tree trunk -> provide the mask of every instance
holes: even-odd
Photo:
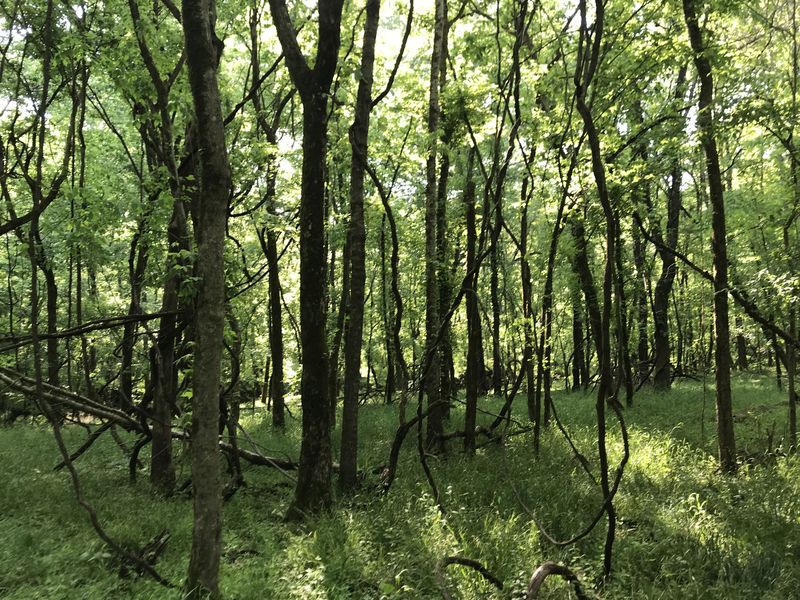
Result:
[[[278,238],[274,225],[278,218],[275,204],[277,167],[275,154],[271,153],[267,159],[266,169],[267,177],[265,193],[265,210],[271,222],[262,228],[260,238],[268,267],[268,287],[269,291],[268,312],[268,331],[271,360],[265,370],[266,385],[264,391],[268,398],[272,413],[272,423],[275,428],[285,427],[284,378],[283,368],[284,362],[284,348],[283,337],[279,254],[277,246]],[[271,144],[277,145],[276,125],[284,104],[280,102],[272,123],[268,122],[262,106],[261,97],[256,86],[261,79],[260,71],[259,18],[258,6],[252,9],[250,22],[251,64],[253,84],[252,92],[252,102],[256,112],[258,125],[264,133]]]
[[[475,432],[478,398],[480,383],[484,376],[479,355],[481,349],[479,344],[480,328],[480,318],[477,292],[478,270],[476,265],[477,237],[475,201],[476,197],[476,187],[472,175],[475,151],[473,147],[469,149],[467,167],[467,180],[464,196],[466,228],[466,269],[468,277],[465,282],[466,290],[466,305],[468,338],[466,374],[465,378],[466,394],[464,433],[464,451],[469,454],[473,454],[475,450]]]
[[[724,198],[721,171],[715,135],[715,122],[713,110],[714,94],[712,69],[698,21],[696,5],[696,0],[683,0],[683,9],[691,46],[694,53],[694,61],[700,80],[700,88],[697,123],[706,160],[710,200],[712,209],[712,245],[714,280],[714,317],[717,421],[720,466],[725,473],[734,473],[737,469],[732,407],[730,373],[730,345],[728,295],[728,265]]]
[[[586,5],[582,0],[579,6],[581,13],[581,44],[574,78],[576,107],[584,123],[584,128],[591,151],[592,169],[598,195],[605,219],[606,258],[603,285],[603,305],[598,328],[595,332],[600,366],[600,378],[595,406],[598,435],[597,440],[601,488],[603,497],[611,498],[606,441],[606,403],[618,406],[613,385],[611,342],[611,331],[612,321],[618,329],[621,325],[619,299],[617,295],[616,314],[612,312],[615,292],[619,293],[615,271],[619,224],[609,195],[600,140],[590,107],[586,103],[586,94],[600,63],[604,25],[605,8],[602,0],[597,0],[595,4],[595,22],[590,31],[586,23],[587,11]],[[612,553],[616,527],[616,509],[613,501],[609,499],[606,504],[607,529],[604,550],[604,578],[608,579],[612,570]],[[584,239],[582,255],[586,255]],[[624,469],[624,459],[619,468]],[[588,272],[588,262],[584,268]]]
[[[617,318],[617,379],[625,389],[627,407],[632,407],[634,391],[632,369],[629,350],[629,335],[626,311],[627,305],[625,291],[625,283],[623,273],[622,241],[620,231],[618,213],[614,216],[617,222],[616,229],[616,278],[614,282],[615,287]]]
[[[324,166],[327,158],[327,101],[338,58],[342,9],[342,0],[318,0],[319,33],[313,70],[302,53],[284,0],[270,0],[271,12],[291,78],[300,93],[303,106],[303,159],[300,210],[300,264],[301,346],[303,366],[300,391],[303,414],[301,448],[295,496],[287,515],[288,519],[303,519],[306,515],[329,507],[332,501],[331,479],[332,465],[331,435],[325,295],[326,261],[324,243],[325,224],[324,220],[325,188]]]
[[[677,246],[681,208],[682,165],[679,157],[676,153],[670,175],[670,185],[667,191],[667,211],[666,236],[663,240],[658,228],[654,231],[656,239],[664,243],[657,248],[662,263],[660,275],[653,293],[654,351],[653,383],[655,388],[661,390],[669,390],[672,382],[671,348],[668,315],[670,298],[677,269],[675,256],[673,252]],[[679,69],[676,85],[675,100],[680,101],[684,96],[687,70],[685,66]]]
[[[386,217],[384,213],[381,220],[381,227],[379,237],[380,259],[381,293],[381,308],[384,337],[384,350],[386,358],[386,371],[384,387],[384,402],[388,405],[393,403],[393,396],[395,385],[395,367],[396,361],[393,348],[391,328],[390,300],[389,300],[387,276],[386,229]]]
[[[440,452],[443,448],[442,440],[444,410],[439,406],[441,377],[440,352],[435,346],[440,324],[439,299],[437,232],[437,173],[436,162],[438,143],[440,110],[439,99],[439,82],[443,53],[444,7],[445,0],[436,0],[433,45],[431,57],[427,127],[429,142],[426,166],[425,211],[425,269],[426,303],[425,326],[425,362],[429,362],[430,366],[425,376],[425,386],[429,407],[433,406],[428,415],[427,446],[432,452]]]
[[[637,378],[640,383],[646,380],[649,376],[649,349],[648,326],[649,305],[647,292],[649,275],[646,268],[644,245],[638,228],[642,225],[638,214],[634,214],[634,222],[632,230],[634,247],[634,261],[637,277],[637,284],[635,288],[637,308]]]
[[[584,340],[583,309],[583,305],[580,300],[580,290],[576,287],[571,285],[571,299],[573,318],[572,334],[573,340],[572,390],[577,391],[588,384],[588,371],[585,359]]]
[[[225,143],[224,129],[217,78],[222,43],[215,35],[215,0],[183,0],[182,13],[188,71],[197,128],[197,145],[200,161],[198,228],[195,232],[197,247],[196,271],[199,283],[195,303],[192,424],[191,429],[191,448],[194,524],[190,562],[185,589],[189,596],[200,597],[206,595],[219,596],[218,574],[221,550],[221,524],[222,514],[219,440],[220,367],[225,317],[225,269],[223,253],[231,188],[231,175]]]
[[[354,487],[357,480],[358,415],[361,358],[365,294],[365,243],[366,235],[364,213],[364,178],[368,149],[368,139],[376,39],[380,12],[380,0],[367,0],[361,63],[361,77],[358,88],[354,121],[351,129],[350,140],[352,152],[350,179],[350,222],[349,226],[350,294],[344,344],[345,359],[343,412],[342,419],[340,469],[340,485],[346,489]]]
[[[736,362],[736,366],[737,370],[742,371],[748,370],[748,366],[747,347],[746,340],[742,332],[743,324],[742,317],[736,314],[734,321],[735,327],[737,331],[736,336],[736,351],[737,355]]]

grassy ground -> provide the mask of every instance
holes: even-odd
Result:
[[[449,567],[449,587],[456,598],[521,598],[531,570],[547,559],[570,565],[592,590],[602,563],[603,524],[579,544],[560,550],[542,539],[522,504],[532,510],[555,538],[570,537],[585,527],[602,500],[556,429],[544,434],[540,459],[534,459],[528,434],[511,438],[505,451],[485,447],[473,460],[465,460],[454,441],[449,457],[433,462],[434,474],[443,493],[447,517],[438,514],[416,459],[413,439],[408,439],[394,488],[386,498],[377,494],[378,476],[370,474],[358,496],[339,500],[334,511],[302,527],[281,522],[293,490],[290,479],[264,467],[246,467],[247,486],[226,505],[222,588],[227,599],[414,599],[441,598],[432,570],[441,555],[457,553],[480,560],[507,584],[499,593],[466,568]],[[604,598],[726,598],[800,599],[800,463],[798,459],[763,455],[771,442],[774,450],[785,431],[786,401],[770,381],[751,378],[736,380],[734,398],[738,443],[745,465],[736,479],[720,476],[714,461],[714,393],[697,382],[680,382],[668,396],[642,392],[628,413],[632,455],[617,500],[620,520],[614,558],[615,578],[595,595]],[[144,579],[120,579],[118,568],[76,504],[65,472],[51,471],[58,459],[51,433],[45,426],[18,425],[0,430],[0,597],[15,600],[73,598],[176,598],[180,596]],[[127,460],[110,437],[104,438],[77,463],[88,498],[114,539],[139,547],[166,526],[173,536],[157,567],[167,579],[180,584],[185,573],[191,536],[191,501],[180,496],[164,500],[152,494],[144,472],[136,484],[128,484]],[[397,419],[393,408],[370,405],[363,408],[361,427],[361,464],[371,467],[385,463]],[[592,461],[595,447],[593,397],[580,394],[556,394],[560,416],[583,453]],[[299,424],[293,421],[285,434],[273,432],[264,414],[244,417],[247,430],[269,452],[297,455]],[[567,598],[570,593],[562,582],[548,580],[546,598]],[[616,425],[610,425],[611,460],[615,463],[622,450]],[[84,439],[85,432],[78,428],[66,432],[73,448]],[[500,403],[487,399],[481,407],[491,411]],[[178,464],[184,479],[188,470],[183,457]]]

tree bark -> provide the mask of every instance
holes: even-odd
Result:
[[[272,423],[274,428],[283,428],[285,424],[284,375],[284,352],[279,254],[278,249],[278,236],[274,225],[277,218],[275,199],[276,194],[277,160],[275,153],[268,155],[266,168],[267,176],[265,195],[265,210],[271,222],[262,228],[260,237],[268,266],[269,311],[268,332],[271,360],[265,371],[266,383],[265,389],[272,412]],[[263,110],[260,93],[256,86],[261,80],[260,68],[258,14],[258,6],[253,6],[250,23],[251,64],[253,84],[251,91],[252,101],[257,117],[257,122],[270,144],[277,146],[276,124],[284,105],[281,101],[272,123],[269,123]]]
[[[439,83],[443,53],[444,9],[446,0],[436,0],[432,51],[430,66],[429,96],[427,122],[428,140],[428,154],[426,163],[425,214],[425,279],[426,283],[425,344],[425,355],[430,357],[430,366],[426,374],[425,385],[429,407],[434,407],[428,415],[427,446],[432,452],[440,452],[443,448],[442,440],[444,411],[440,403],[440,354],[435,344],[440,324],[437,237],[437,171],[436,162],[438,143],[440,111],[439,98]]]
[[[681,189],[683,172],[679,156],[675,155],[670,174],[670,185],[667,191],[667,209],[666,238],[663,239],[658,227],[654,228],[654,237],[663,241],[663,246],[659,246],[658,251],[661,261],[661,272],[653,293],[654,351],[653,384],[657,390],[670,390],[673,377],[671,361],[671,346],[668,314],[670,298],[677,269],[675,256],[673,252],[677,246],[680,216],[682,205]],[[680,68],[677,78],[675,96],[676,101],[682,99],[685,92],[686,66]]]
[[[361,63],[361,77],[358,88],[354,120],[350,134],[352,153],[350,177],[350,222],[349,226],[350,294],[344,344],[345,359],[343,412],[342,419],[340,469],[340,485],[346,489],[353,488],[357,481],[358,412],[365,294],[365,246],[366,234],[364,212],[364,167],[368,154],[368,141],[375,48],[380,12],[380,0],[367,0]]]
[[[475,452],[475,432],[479,387],[483,377],[482,366],[479,354],[481,350],[479,342],[480,330],[480,318],[477,292],[478,272],[476,268],[477,238],[475,200],[475,183],[472,177],[475,150],[470,148],[468,157],[467,180],[464,196],[466,219],[466,273],[471,274],[465,283],[466,289],[466,303],[468,339],[466,374],[465,378],[466,396],[464,434],[464,451],[469,454]]]
[[[218,574],[221,550],[221,526],[222,514],[219,433],[220,369],[225,317],[225,269],[223,253],[231,188],[231,173],[226,149],[224,129],[217,78],[222,42],[217,38],[214,30],[216,15],[214,0],[182,0],[183,25],[189,78],[197,127],[197,145],[200,159],[199,206],[195,236],[197,244],[196,271],[199,283],[195,303],[192,424],[191,429],[191,450],[194,522],[191,554],[185,590],[191,597],[219,596]]]
[[[713,109],[714,95],[712,68],[698,20],[696,0],[683,0],[683,11],[700,83],[697,123],[702,145],[705,155],[710,199],[712,210],[712,236],[715,346],[714,357],[716,372],[716,399],[719,460],[724,473],[734,473],[737,468],[732,409],[730,370],[730,345],[728,291],[728,266],[725,211],[722,177],[715,135],[715,121]]]
[[[288,519],[303,519],[306,515],[329,507],[332,501],[331,478],[332,465],[330,404],[328,390],[328,367],[325,296],[326,262],[324,243],[325,166],[327,155],[328,96],[338,58],[342,9],[342,0],[318,0],[319,30],[314,68],[310,67],[302,53],[284,0],[270,0],[271,12],[290,75],[300,94],[303,106],[303,157],[300,214],[300,282],[302,374],[300,391],[303,414],[300,459],[294,499],[287,513]]]

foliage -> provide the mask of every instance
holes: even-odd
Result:
[[[247,484],[225,506],[224,558],[221,582],[226,598],[439,598],[432,567],[442,555],[460,553],[481,561],[507,584],[502,594],[480,581],[472,571],[452,566],[447,573],[450,587],[461,598],[518,598],[533,568],[545,560],[564,561],[577,571],[589,589],[600,574],[595,557],[604,543],[601,527],[575,546],[559,551],[543,539],[520,502],[536,514],[551,535],[563,539],[582,529],[598,507],[598,494],[559,433],[553,429],[544,436],[540,459],[533,459],[529,434],[511,437],[505,450],[488,445],[472,461],[455,454],[434,463],[434,474],[444,492],[445,516],[438,514],[411,447],[404,451],[397,485],[387,497],[380,497],[376,476],[368,471],[361,492],[304,526],[288,525],[281,520],[293,486],[287,477],[259,466],[246,469]],[[619,496],[620,521],[615,578],[601,591],[602,598],[786,598],[798,595],[800,494],[797,459],[767,446],[768,432],[783,422],[783,401],[767,379],[755,377],[735,381],[736,424],[745,458],[745,472],[735,480],[719,475],[713,456],[713,391],[696,382],[682,382],[669,394],[642,393],[628,416],[631,428],[632,458],[626,483]],[[46,427],[17,426],[0,430],[3,465],[0,499],[6,542],[0,550],[0,593],[6,598],[178,598],[147,579],[119,579],[116,566],[76,506],[65,474],[50,471],[58,457]],[[191,505],[182,494],[166,500],[153,495],[146,480],[127,484],[127,459],[109,436],[77,463],[88,496],[112,535],[136,548],[165,526],[173,535],[157,567],[171,581],[181,580],[191,536]],[[395,410],[371,404],[364,407],[361,442],[363,465],[381,465],[386,457]],[[579,447],[589,454],[594,438],[590,397],[559,393],[554,397],[561,417]],[[299,425],[291,419],[286,433],[273,431],[262,410],[242,418],[253,439],[271,453],[292,452],[298,443]],[[68,439],[73,447],[86,436],[81,428],[70,427]],[[562,583],[548,582],[549,597],[564,597]],[[493,413],[499,404],[486,398],[480,408]],[[612,459],[620,450],[616,435],[611,442]],[[184,458],[179,469],[186,478]]]

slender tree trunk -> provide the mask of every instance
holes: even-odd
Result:
[[[745,371],[749,369],[748,361],[746,340],[742,332],[743,324],[741,316],[735,315],[734,324],[737,331],[736,336],[736,351],[737,355],[736,362],[736,368],[740,371]]]
[[[588,315],[589,328],[594,345],[599,358],[601,351],[601,341],[602,321],[599,301],[597,297],[597,291],[589,262],[584,220],[578,218],[572,218],[572,233],[575,243],[575,253],[573,263],[573,269],[577,276],[583,294]],[[587,360],[587,365],[591,362]]]
[[[440,89],[439,83],[443,53],[444,7],[445,0],[436,0],[433,45],[431,58],[427,126],[429,142],[426,166],[425,262],[426,300],[425,329],[425,355],[430,365],[425,380],[425,386],[429,407],[433,406],[428,415],[427,442],[428,448],[435,453],[443,450],[443,444],[440,438],[443,432],[443,421],[444,411],[438,404],[441,398],[440,393],[441,375],[440,352],[435,346],[440,324],[439,299],[437,231],[437,169],[436,162],[438,143],[440,111],[439,98]]]
[[[335,425],[340,385],[339,369],[340,361],[340,351],[345,330],[346,319],[350,302],[350,272],[351,268],[349,235],[342,252],[342,285],[330,349],[328,366],[329,370],[328,377],[328,396],[330,404],[330,422],[332,429]],[[332,287],[331,282],[333,276],[332,271],[326,287],[329,294]],[[335,259],[335,249],[330,255]]]
[[[446,315],[452,301],[451,276],[448,257],[449,251],[447,224],[447,197],[450,161],[447,148],[441,154],[440,173],[437,190],[437,248],[439,299],[439,315]],[[438,349],[440,357],[440,389],[441,399],[445,401],[443,412],[443,419],[449,419],[451,406],[452,386],[451,370],[453,362],[451,335],[451,325],[448,321],[444,327]],[[445,138],[445,143],[449,145],[449,139]]]
[[[572,390],[577,391],[583,387],[588,383],[588,373],[585,359],[584,342],[583,306],[580,300],[580,290],[576,287],[571,285],[571,299],[573,318],[572,334],[573,340]]]
[[[346,489],[354,487],[357,480],[358,414],[366,271],[365,266],[364,178],[368,149],[368,139],[376,39],[380,12],[380,0],[367,0],[361,63],[361,77],[358,88],[354,120],[350,135],[352,150],[350,181],[350,222],[349,226],[350,294],[344,344],[345,357],[343,413],[342,418],[340,472],[340,485]]]
[[[277,233],[270,229],[267,233],[267,257],[269,272],[268,276],[269,298],[269,337],[271,357],[269,384],[268,392],[272,411],[272,423],[274,427],[281,428],[285,427],[284,374],[283,366],[284,360],[284,352],[282,319],[281,296],[280,269],[277,247]]]
[[[465,381],[466,391],[465,419],[464,430],[464,449],[466,453],[473,454],[475,450],[475,432],[478,398],[480,383],[483,378],[482,366],[479,354],[481,350],[479,343],[480,329],[480,318],[477,291],[478,271],[476,267],[477,235],[475,202],[476,198],[476,187],[472,175],[475,152],[474,148],[470,148],[467,161],[467,180],[464,196],[466,228],[466,269],[468,277],[464,284],[466,288],[467,337],[467,360]]]
[[[666,235],[663,239],[660,230],[656,227],[653,232],[656,239],[663,243],[657,248],[661,261],[661,272],[653,293],[654,351],[653,384],[655,388],[661,390],[670,390],[673,377],[671,361],[671,347],[668,315],[670,298],[677,269],[675,256],[673,252],[677,246],[682,199],[681,191],[683,170],[679,156],[675,155],[670,174],[670,183],[667,193],[667,212]],[[678,71],[674,100],[679,102],[685,94],[687,68],[683,66]]]
[[[386,358],[386,374],[384,388],[384,401],[388,405],[393,403],[393,396],[395,385],[395,366],[396,362],[392,340],[390,306],[391,302],[389,298],[387,277],[386,234],[386,216],[382,215],[379,239],[380,257],[381,291],[381,307],[384,338],[384,350]]]
[[[183,0],[182,12],[188,70],[197,127],[197,145],[200,161],[198,228],[195,232],[197,247],[196,271],[199,281],[195,303],[193,397],[191,435],[191,447],[194,523],[191,556],[185,589],[189,596],[219,595],[218,573],[221,550],[221,524],[222,514],[220,460],[218,436],[219,430],[220,368],[225,317],[225,269],[223,252],[227,222],[228,204],[231,192],[231,176],[226,147],[217,76],[222,44],[215,34],[215,0]]]
[[[797,271],[797,264],[796,253],[791,251],[789,234],[791,229],[800,215],[800,162],[794,140],[794,132],[798,116],[798,79],[800,75],[800,65],[798,45],[797,6],[796,0],[792,0],[792,69],[790,83],[792,98],[791,108],[792,114],[789,137],[790,159],[790,168],[793,202],[792,210],[789,218],[783,226],[783,239],[784,251],[789,261],[789,271],[793,276]],[[789,440],[792,452],[797,452],[797,396],[796,383],[797,351],[794,345],[786,343],[786,365],[789,409],[788,414]],[[790,336],[797,340],[797,303],[799,290],[795,287],[788,314]],[[780,384],[780,371],[778,366],[778,380]],[[776,355],[776,363],[780,362]]]
[[[265,390],[272,412],[272,423],[275,428],[285,427],[284,376],[284,353],[280,273],[278,246],[278,235],[272,223],[262,228],[260,237],[268,266],[269,311],[268,331],[271,360],[265,370],[266,385]],[[284,104],[280,103],[272,123],[269,123],[264,112],[259,92],[255,87],[260,80],[259,9],[257,5],[252,8],[250,21],[251,65],[253,83],[252,102],[257,114],[257,123],[271,144],[277,146],[276,126]],[[266,167],[267,177],[265,195],[265,209],[269,218],[274,222],[278,219],[275,201],[276,192],[277,162],[275,154],[269,154]]]
[[[649,348],[648,325],[649,306],[647,294],[649,274],[646,269],[644,245],[638,228],[642,225],[638,214],[635,214],[633,227],[634,261],[637,277],[636,293],[637,315],[637,377],[639,382],[645,381],[649,375]]]
[[[722,178],[715,135],[715,121],[713,109],[714,95],[712,68],[698,20],[696,0],[683,0],[684,15],[700,83],[697,123],[706,160],[710,200],[712,209],[712,246],[714,277],[714,318],[717,421],[720,468],[727,473],[734,473],[737,469],[732,407],[730,373],[730,344],[728,294],[728,266],[725,212]]]
[[[617,238],[616,243],[616,278],[614,282],[617,307],[617,342],[618,346],[617,357],[617,378],[625,388],[626,400],[626,406],[631,407],[633,403],[634,390],[632,368],[629,350],[629,337],[627,317],[627,304],[625,292],[625,285],[623,273],[622,240],[620,233],[618,213],[614,216],[617,222],[616,229]]]
[[[503,375],[502,352],[500,335],[501,315],[502,310],[499,291],[500,249],[499,244],[493,242],[490,257],[490,290],[491,310],[492,368],[492,377],[491,384],[494,395],[499,397],[502,393]],[[492,236],[496,239],[498,238],[502,227],[502,213],[499,205],[495,210],[495,220],[492,226],[493,228]]]
[[[587,11],[585,0],[581,0],[579,7],[581,14],[581,41],[574,79],[576,108],[582,118],[589,146],[591,150],[592,168],[598,195],[605,219],[605,242],[606,258],[603,285],[603,305],[598,329],[595,333],[600,364],[600,379],[595,407],[598,433],[597,440],[601,489],[604,498],[610,498],[611,494],[606,443],[606,403],[619,407],[613,386],[611,340],[612,321],[619,329],[621,322],[620,298],[616,298],[616,315],[612,310],[618,280],[615,271],[619,223],[612,205],[606,179],[604,160],[599,136],[590,107],[586,103],[586,94],[600,62],[603,37],[605,9],[602,0],[597,0],[595,4],[595,21],[590,30],[587,24]],[[608,579],[612,570],[612,552],[616,528],[616,508],[612,500],[608,500],[605,508],[607,527],[604,551],[604,577]],[[583,255],[585,255],[585,239],[583,243]],[[622,462],[619,469],[625,468]]]
[[[130,298],[128,312],[131,316],[141,312],[141,295],[144,284],[144,277],[149,258],[149,245],[144,237],[146,221],[142,220],[139,225],[130,246],[128,275],[130,288]],[[136,322],[130,322],[123,325],[123,335],[121,345],[121,367],[120,371],[119,404],[125,411],[133,411],[133,375],[132,371],[135,342]]]

